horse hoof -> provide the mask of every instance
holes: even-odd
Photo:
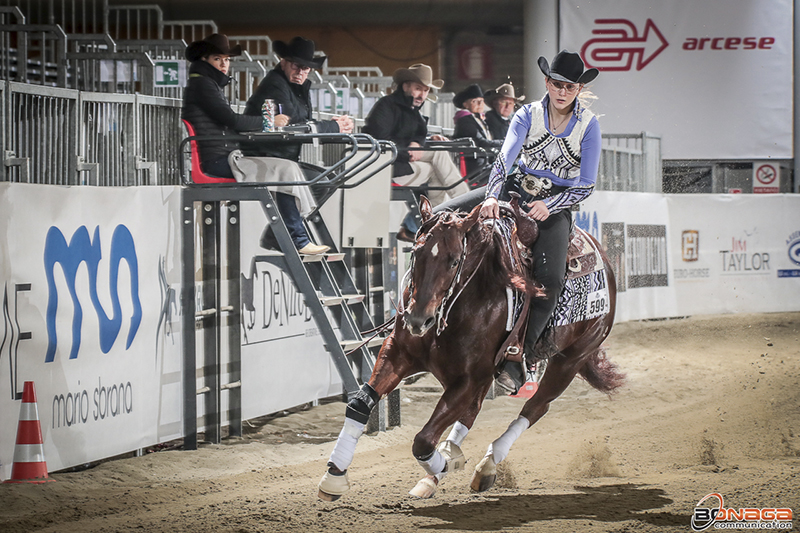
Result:
[[[496,464],[491,454],[484,457],[478,465],[477,465],[473,474],[470,486],[473,491],[482,492],[490,489],[495,483],[497,476]]]
[[[466,463],[466,459],[461,449],[454,443],[452,441],[446,440],[439,445],[437,449],[446,461],[445,472],[451,472],[463,469]]]
[[[325,473],[319,483],[318,488],[318,497],[324,501],[332,502],[337,500],[350,489],[350,485],[346,471],[341,474],[332,474],[329,469]]]
[[[319,489],[318,494],[318,498],[323,501],[329,502],[333,502],[337,500],[342,496],[340,495],[333,495],[326,493]]]
[[[437,481],[435,476],[429,475],[420,480],[414,488],[408,493],[411,495],[423,499],[428,499],[434,496],[437,489]]]

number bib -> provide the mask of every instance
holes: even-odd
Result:
[[[610,312],[610,297],[608,289],[608,282],[605,270],[604,269],[573,279],[568,279],[562,292],[552,318],[553,326],[563,326],[603,316]]]

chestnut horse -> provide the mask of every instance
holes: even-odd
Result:
[[[344,424],[328,463],[328,468],[319,484],[319,498],[328,501],[336,500],[350,488],[347,472],[371,410],[380,399],[397,387],[404,378],[419,372],[428,371],[443,385],[444,391],[429,420],[414,438],[412,452],[427,474],[411,491],[412,495],[429,499],[447,472],[463,468],[466,461],[460,447],[480,410],[495,375],[495,357],[508,336],[506,326],[508,311],[507,287],[512,287],[535,296],[538,291],[532,281],[514,274],[507,246],[493,220],[480,220],[480,205],[467,214],[446,211],[433,215],[429,201],[423,197],[421,204],[423,223],[412,251],[412,265],[408,274],[410,281],[403,294],[404,309],[399,309],[393,329],[381,348],[370,379],[348,404]],[[549,406],[579,374],[598,390],[608,394],[622,384],[623,377],[605,357],[601,344],[609,333],[613,322],[616,297],[613,273],[606,267],[611,309],[606,315],[553,329],[553,340],[558,353],[550,358],[536,393],[524,404],[519,417],[502,436],[492,443],[473,475],[472,488],[477,491],[488,490],[495,482],[497,464],[505,458],[514,439],[548,411]],[[521,214],[512,201],[520,235],[525,227],[539,233],[534,222]],[[447,439],[437,446],[444,430],[454,425]],[[601,249],[604,265],[609,264]]]

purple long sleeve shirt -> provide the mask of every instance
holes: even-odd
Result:
[[[534,120],[544,120],[544,127],[546,131],[540,140],[554,136],[556,140],[569,138],[582,119],[589,121],[580,140],[580,150],[579,154],[571,153],[559,158],[560,168],[559,176],[549,168],[528,169],[529,173],[539,177],[549,178],[555,186],[568,188],[543,200],[549,211],[554,212],[568,208],[589,196],[593,191],[596,182],[601,151],[601,133],[598,118],[583,108],[577,100],[574,111],[564,132],[555,136],[549,131],[548,107],[549,95],[540,102],[528,104],[520,108],[512,118],[508,133],[492,170],[485,197],[498,197],[507,178],[507,169],[513,165],[521,151],[523,164],[534,157],[542,143],[525,145],[533,125],[541,128],[543,124],[534,124]],[[578,161],[579,174],[572,178],[564,178],[565,173],[577,167],[569,161]],[[544,113],[540,116],[534,106],[539,106]],[[557,145],[564,151],[566,146],[562,143]],[[543,118],[534,118],[534,113]]]

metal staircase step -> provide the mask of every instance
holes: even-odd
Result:
[[[344,299],[342,296],[322,296],[319,298],[322,305],[330,307],[335,306],[341,304]]]
[[[378,336],[371,339],[365,343],[366,339],[357,340],[353,339],[347,340],[341,340],[340,344],[345,352],[351,351],[363,345],[368,348],[370,348],[382,345],[386,338]]]
[[[363,302],[365,295],[363,294],[343,294],[342,297],[345,300],[346,304],[350,304],[359,303]]]
[[[328,262],[341,261],[343,261],[345,254],[340,252],[335,252],[337,253],[331,253],[323,254]]]
[[[361,346],[364,341],[356,339],[350,339],[348,340],[340,340],[340,344],[344,352],[348,352],[353,350]]]
[[[367,343],[367,347],[371,348],[372,347],[381,346],[385,340],[385,337],[381,337],[379,336],[372,339]]]

